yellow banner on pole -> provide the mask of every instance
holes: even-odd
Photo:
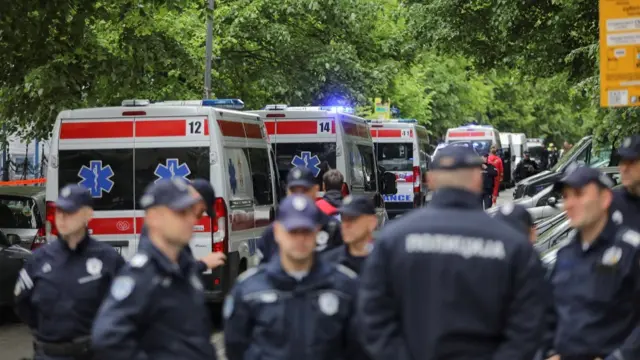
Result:
[[[391,116],[390,107],[389,103],[384,103],[382,99],[380,98],[375,98],[375,109],[374,113],[378,120],[389,120]]]
[[[600,28],[600,89],[601,107],[615,107],[640,106],[640,0],[599,0]]]

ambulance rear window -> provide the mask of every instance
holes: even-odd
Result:
[[[412,171],[413,165],[413,143],[375,143],[375,147],[378,164],[382,166],[387,171]]]
[[[322,184],[322,177],[325,172],[336,167],[336,143],[277,143],[273,145],[276,156],[276,163],[281,181],[285,181],[288,173],[290,169],[296,166],[306,167],[312,170],[316,176],[316,182],[320,187]]]

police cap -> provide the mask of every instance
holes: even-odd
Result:
[[[147,187],[143,195],[140,200],[141,207],[146,210],[153,207],[160,206],[165,206],[175,211],[182,211],[192,206],[203,199],[200,196],[189,191],[189,187],[188,183],[180,179],[161,179]]]
[[[88,188],[75,184],[71,184],[66,186],[60,190],[58,197],[55,203],[57,209],[67,213],[74,213],[83,207],[92,207],[93,201]]]
[[[508,203],[500,207],[499,211],[495,214],[495,218],[503,221],[513,228],[526,234],[528,234],[530,230],[534,224],[533,219],[531,215],[526,209],[526,208],[518,204]]]
[[[604,189],[611,189],[614,185],[612,180],[608,176],[597,169],[584,166],[571,166],[561,179],[554,184],[554,191],[561,191],[564,187],[577,188],[575,189],[581,188],[591,183],[594,183]]]
[[[472,148],[461,146],[448,146],[438,151],[432,163],[431,170],[455,170],[459,169],[480,167],[485,162]]]
[[[621,145],[618,150],[618,153],[622,159],[629,160],[635,160],[640,159],[640,135],[634,135],[624,139]]]
[[[339,213],[346,216],[350,216],[355,217],[363,215],[376,215],[376,211],[375,206],[371,197],[364,195],[356,195],[354,196],[348,196],[344,198],[342,205],[338,210]]]
[[[301,195],[290,195],[281,202],[277,217],[277,221],[283,225],[288,231],[299,230],[314,230],[320,225],[319,220],[320,217],[319,210],[315,204],[308,197]]]
[[[305,167],[295,167],[290,170],[287,176],[287,187],[289,188],[301,186],[299,187],[310,188],[316,185],[316,181],[312,171]]]

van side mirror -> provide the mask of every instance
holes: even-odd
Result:
[[[548,198],[547,203],[548,205],[555,208],[557,204],[557,200],[555,196],[554,198],[553,196]]]
[[[395,195],[397,192],[397,187],[396,178],[395,174],[389,172],[385,172],[382,176],[383,180],[383,185],[381,193],[384,195]]]

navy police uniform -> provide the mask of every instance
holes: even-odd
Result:
[[[75,249],[71,249],[63,239],[59,239],[36,250],[20,272],[15,291],[15,300],[17,315],[31,328],[35,338],[34,347],[36,359],[92,359],[90,348],[91,327],[99,307],[119,269],[124,265],[124,260],[111,246],[96,240],[87,234]],[[68,213],[76,213],[80,208],[92,205],[92,197],[87,189],[77,185],[70,185],[61,189],[56,204],[57,208]]]
[[[318,215],[322,230],[318,233],[316,241],[316,251],[320,253],[324,252],[341,245],[343,241],[340,229],[340,221],[319,211]],[[273,224],[270,224],[256,244],[261,259],[261,263],[267,263],[278,251],[278,247],[274,237],[273,228]],[[289,188],[298,187],[310,188],[316,185],[315,178],[309,168],[295,167],[288,173],[287,180],[287,185]]]
[[[518,204],[508,203],[501,206],[500,211],[497,212],[494,217],[499,220],[501,220],[515,229],[529,236],[530,230],[534,227],[534,223],[533,219],[531,215],[525,207]]]
[[[249,270],[242,274],[225,301],[223,314],[225,318],[225,352],[229,360],[287,359],[296,360],[337,360],[354,357],[359,347],[355,335],[354,311],[357,285],[356,274],[343,266],[316,261],[306,275],[289,274],[282,267],[277,254],[271,262]],[[282,201],[277,220],[287,229],[316,228],[319,211],[312,201],[301,195],[291,195]]]
[[[404,216],[385,227],[376,236],[375,246],[362,271],[358,307],[364,346],[374,359],[383,360],[427,359],[524,360],[532,359],[540,344],[542,329],[541,319],[544,313],[543,271],[536,253],[524,235],[485,213],[480,206],[480,194],[453,188],[442,188],[436,190],[429,205]],[[446,147],[438,152],[433,162],[432,171],[481,167],[482,159],[470,149],[462,147]]]
[[[640,232],[640,196],[630,193],[626,187],[622,187],[613,191],[614,200],[611,209],[611,218],[616,224],[626,226]],[[640,135],[634,135],[623,140],[621,147],[617,150],[621,159],[636,161],[640,160]]]
[[[204,293],[197,266],[192,256],[186,252],[180,252],[177,263],[171,261],[147,238],[140,246],[139,251],[122,270],[114,281],[109,294],[100,310],[95,322],[92,334],[94,348],[100,359],[165,360],[163,359],[206,360],[216,359],[216,353],[210,341],[211,327]],[[176,180],[161,180],[149,187],[141,200],[145,209],[155,206],[166,206],[175,211],[180,211],[188,208],[197,202],[200,198],[193,197],[184,183]]]
[[[321,254],[321,259],[329,263],[341,264],[359,274],[366,258],[365,256],[354,256],[350,253],[347,244],[343,244],[339,246]],[[376,215],[375,205],[369,196],[359,195],[345,197],[342,206],[338,210],[338,214],[346,216],[357,217],[363,215]]]
[[[546,354],[548,356],[559,354],[562,360],[592,360],[598,357],[608,360],[640,359],[640,234],[633,230],[620,226],[609,220],[603,231],[592,244],[587,247],[582,244],[579,232],[574,230],[558,251],[555,265],[550,275],[553,291],[555,308],[554,317],[548,324]],[[579,168],[563,178],[558,185],[581,188],[590,183],[595,183],[602,187],[610,187],[612,183],[607,176],[593,168]]]

